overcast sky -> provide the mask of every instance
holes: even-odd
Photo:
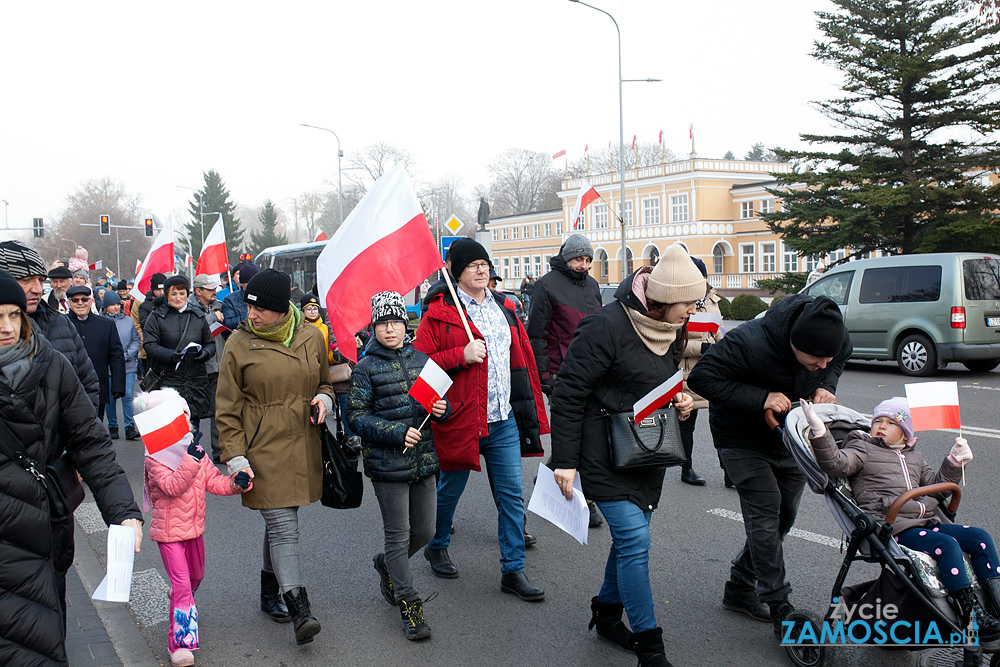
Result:
[[[566,149],[572,159],[618,139],[618,63],[615,27],[605,15],[567,0],[428,0],[243,2],[215,1],[158,3],[93,1],[89,2],[2,2],[0,14],[0,198],[7,200],[10,226],[27,226],[33,216],[56,220],[69,194],[83,181],[107,176],[121,181],[160,217],[186,207],[191,193],[175,186],[202,187],[202,171],[217,169],[237,202],[257,207],[266,197],[287,208],[290,197],[337,181],[336,140],[330,134],[300,127],[299,122],[328,127],[339,134],[346,162],[353,150],[381,141],[409,150],[415,161],[414,176],[430,182],[449,174],[459,176],[466,191],[489,180],[486,167],[497,154],[514,147],[550,152]],[[814,11],[832,8],[827,0],[716,0],[696,3],[673,0],[602,0],[592,3],[614,14],[622,31],[623,78],[663,78],[663,83],[625,83],[625,137],[653,143],[662,128],[666,145],[681,157],[689,153],[688,125],[693,122],[697,152],[718,158],[731,149],[740,157],[755,143],[798,147],[798,133],[827,129],[828,123],[807,103],[837,95],[838,73],[809,57],[813,41],[819,37]]]

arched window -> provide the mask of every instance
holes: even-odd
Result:
[[[608,256],[606,251],[602,249],[598,249],[595,254],[595,263],[597,263],[599,268],[599,274],[602,279],[606,280],[609,275],[608,260]]]
[[[721,245],[717,244],[713,249],[713,274],[724,274],[724,251]]]
[[[647,248],[646,253],[645,252],[648,266],[655,266],[658,261],[660,257],[660,253],[657,247],[652,245]]]

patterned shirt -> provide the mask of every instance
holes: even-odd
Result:
[[[494,299],[490,291],[486,289],[486,297],[481,305],[475,299],[460,289],[456,292],[465,307],[469,318],[484,336],[487,350],[488,393],[487,423],[505,421],[511,413],[510,398],[511,390],[510,351],[512,339],[509,325],[500,305]]]

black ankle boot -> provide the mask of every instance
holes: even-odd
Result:
[[[431,630],[424,620],[422,610],[422,601],[419,599],[411,602],[403,600],[399,601],[399,605],[404,633],[408,640],[419,640],[426,639],[431,637]]]
[[[969,586],[952,593],[952,597],[957,601],[962,612],[961,625],[967,627],[973,612],[978,626],[978,635],[980,644],[985,649],[991,649],[996,648],[1000,639],[1000,620],[990,614],[984,609],[975,593],[973,587]]]
[[[633,649],[639,659],[638,666],[643,667],[673,667],[666,657],[662,636],[662,628],[658,627],[651,630],[632,634],[631,639]]]
[[[295,633],[296,643],[300,645],[313,641],[314,636],[320,632],[321,626],[317,619],[311,615],[311,610],[306,591],[304,587],[297,587],[283,594],[284,599],[292,618]]]
[[[262,611],[270,616],[273,621],[280,623],[285,623],[291,621],[291,617],[285,604],[281,601],[279,593],[279,585],[274,573],[261,570],[261,579],[260,606]]]
[[[617,644],[626,650],[634,651],[631,640],[632,634],[622,621],[623,605],[598,602],[596,595],[591,602],[592,617],[588,626],[588,630],[595,628],[598,635]]]
[[[1000,578],[988,578],[990,579],[980,580],[987,609],[993,616],[1000,618]]]
[[[775,602],[768,602],[769,611],[774,633],[776,637],[781,638],[785,635],[785,629],[783,623],[788,615],[794,611],[793,605],[786,599]]]

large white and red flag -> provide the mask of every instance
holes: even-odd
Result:
[[[570,216],[570,223],[573,229],[577,228],[579,223],[579,219],[584,209],[591,203],[600,197],[597,191],[586,179],[582,179],[581,186],[575,203]]]
[[[683,387],[683,370],[678,370],[675,374],[648,393],[633,405],[634,419],[636,424],[670,401]]]
[[[168,274],[174,270],[174,246],[172,238],[172,221],[169,216],[166,222],[162,227],[141,265],[137,274],[135,284],[131,292],[136,301],[141,302],[145,300],[145,293],[149,290],[150,280],[153,274],[158,273]]]
[[[356,361],[356,347],[341,342],[353,340],[355,334],[371,320],[371,296],[384,291],[409,292],[444,264],[423,211],[403,166],[397,165],[381,177],[354,209],[327,244],[317,260],[317,280],[321,298],[326,305],[333,332],[342,354]]]
[[[434,404],[443,397],[452,384],[452,378],[432,360],[428,360],[408,392],[428,413],[432,412]]]
[[[137,259],[136,261],[135,276],[137,277],[139,274],[142,265],[142,261]]]
[[[722,314],[712,313],[695,312],[688,320],[688,332],[693,333],[705,332],[714,334],[718,331],[722,323]]]
[[[190,431],[182,402],[177,395],[170,397],[155,407],[135,415],[134,419],[136,426],[140,433],[147,453],[151,455],[156,453],[181,441]]]
[[[943,429],[961,429],[961,421],[957,382],[951,381],[904,384],[914,431],[921,431]]]
[[[196,275],[204,274],[217,276],[220,274],[229,272],[229,267],[224,226],[224,222],[221,215],[205,239],[204,245],[197,261]]]

